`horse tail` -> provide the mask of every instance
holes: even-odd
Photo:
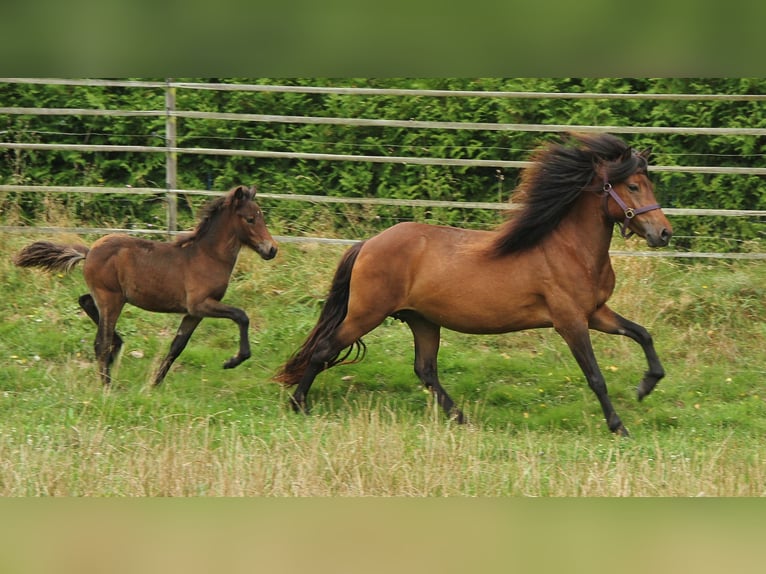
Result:
[[[38,267],[50,271],[62,271],[66,273],[70,272],[77,263],[86,258],[89,248],[84,245],[67,246],[44,241],[38,241],[23,248],[14,258],[14,264],[20,267]]]
[[[296,352],[281,368],[274,379],[286,386],[291,386],[297,384],[310,363],[311,358],[319,344],[331,336],[345,319],[348,308],[350,279],[353,267],[364,242],[359,242],[349,249],[343,256],[336,270],[330,290],[324,304],[317,323],[302,346]],[[325,369],[343,363],[354,363],[362,360],[366,352],[366,345],[359,339],[344,351],[342,348],[337,354],[325,362]],[[355,358],[347,362],[348,357],[356,350]]]

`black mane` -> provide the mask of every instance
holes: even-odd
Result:
[[[589,135],[571,134],[568,142],[549,144],[536,151],[530,159],[535,163],[523,171],[521,183],[514,192],[511,202],[522,204],[521,210],[499,228],[499,236],[493,243],[490,250],[498,256],[527,249],[536,245],[558,225],[578,198],[581,192],[591,184],[602,185],[601,178],[604,172],[598,171],[602,165],[609,181],[613,184],[623,181],[636,172],[647,170],[647,162],[644,156],[637,153],[619,138],[609,134]]]

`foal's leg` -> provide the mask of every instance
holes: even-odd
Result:
[[[591,318],[590,327],[609,334],[617,334],[626,336],[639,343],[645,354],[648,364],[648,368],[637,388],[638,400],[642,400],[646,395],[650,394],[658,382],[665,376],[665,372],[654,348],[652,337],[644,327],[621,316],[604,304]]]
[[[590,387],[597,397],[601,405],[608,427],[613,432],[625,436],[629,434],[615,410],[608,395],[605,379],[597,363],[593,350],[587,325],[577,323],[564,325],[555,325],[556,331],[563,337],[584,374]]]
[[[93,298],[89,293],[81,296],[78,301],[81,307],[94,323],[98,326],[99,322],[99,313]],[[112,365],[123,345],[123,341],[120,335],[115,330],[113,337],[113,341],[108,359],[109,366]]]
[[[124,306],[125,302],[121,295],[110,292],[101,292],[94,295],[99,316],[97,333],[94,346],[99,365],[99,369],[103,384],[108,387],[111,383],[110,367],[114,359],[115,339],[115,328],[117,320]],[[121,338],[118,345],[122,345]]]
[[[157,386],[162,382],[171,366],[175,360],[183,350],[188,342],[192,334],[203,318],[189,315],[185,315],[183,318],[176,335],[172,342],[168,353],[163,360],[154,378],[153,385]]]
[[[414,369],[417,376],[423,383],[436,397],[438,403],[449,417],[461,424],[466,421],[461,410],[455,406],[453,401],[440,383],[438,376],[437,357],[440,344],[440,327],[419,315],[407,313],[400,315],[410,328],[414,336],[415,352],[415,358]]]
[[[239,328],[240,339],[239,350],[237,354],[226,361],[223,365],[224,369],[234,368],[251,356],[248,331],[249,327],[249,319],[246,313],[241,309],[232,306],[226,305],[212,298],[209,298],[201,303],[190,307],[187,313],[201,319],[206,317],[217,318],[227,318],[235,322]]]

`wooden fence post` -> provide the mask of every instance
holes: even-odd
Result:
[[[177,125],[177,119],[174,114],[176,106],[176,88],[170,85],[170,79],[166,79],[166,169],[167,231],[169,236],[177,231],[177,195],[175,190],[178,188],[177,181],[177,153],[173,149],[177,147],[176,129]]]

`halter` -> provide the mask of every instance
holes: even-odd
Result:
[[[635,233],[627,227],[631,220],[637,215],[661,208],[660,204],[653,204],[637,208],[628,207],[625,203],[614,190],[604,175],[604,183],[603,187],[604,195],[604,209],[608,216],[608,210],[607,203],[610,195],[623,211],[625,218],[622,224],[616,221],[619,225],[622,237],[627,239]]]

